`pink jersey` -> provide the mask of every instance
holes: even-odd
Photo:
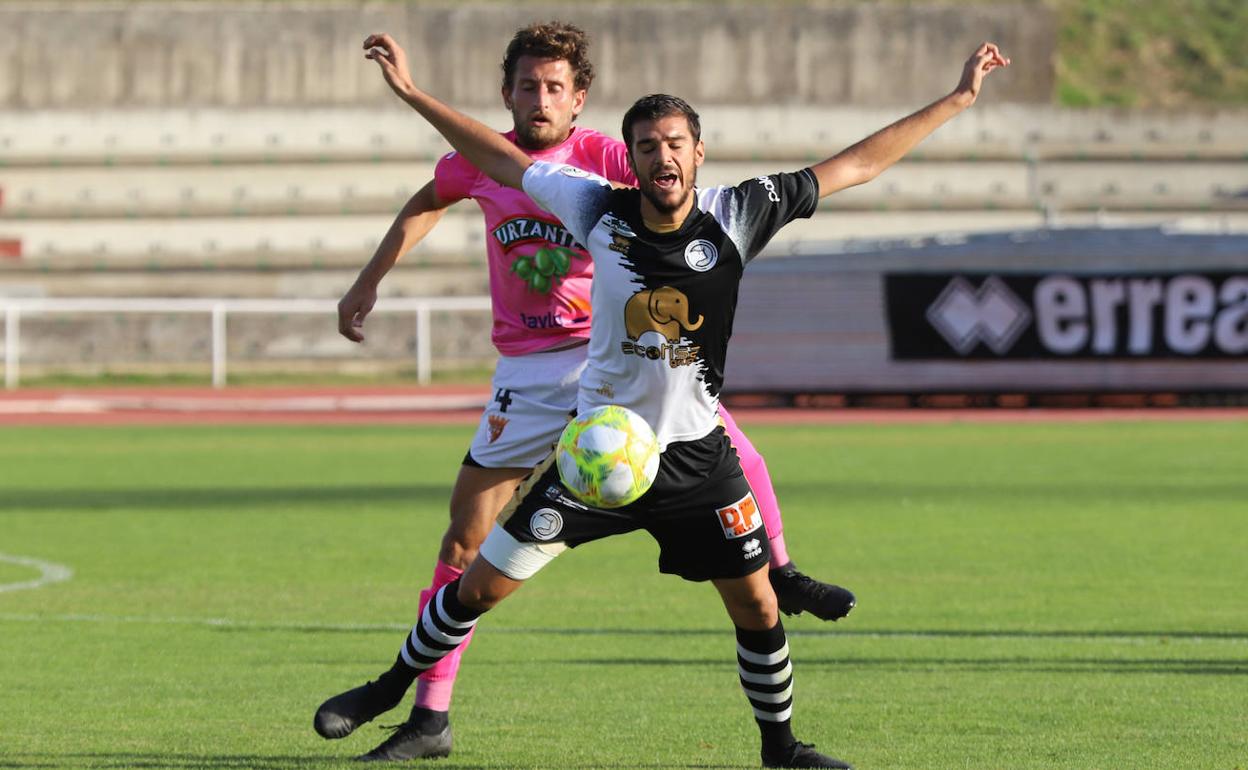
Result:
[[[475,199],[484,214],[493,312],[492,342],[501,354],[511,356],[547,350],[590,335],[590,286],[594,264],[584,249],[553,215],[540,208],[523,192],[496,183],[454,151],[440,159],[434,172],[437,197],[448,203],[465,198]],[[527,154],[536,160],[569,164],[623,184],[636,185],[623,143],[592,130],[574,127],[568,139],[554,148]],[[502,135],[515,144],[514,130]]]

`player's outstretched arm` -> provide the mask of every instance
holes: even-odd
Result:
[[[404,50],[387,34],[369,35],[364,41],[365,57],[377,62],[386,81],[397,94],[441,133],[453,147],[478,169],[499,183],[521,190],[523,173],[533,163],[526,155],[496,132],[478,121],[453,109],[420,90],[413,84]]]
[[[952,92],[922,109],[880,130],[834,156],[812,167],[819,183],[819,196],[823,197],[840,190],[869,181],[899,160],[941,125],[972,105],[977,98],[985,76],[994,69],[1010,64],[994,43],[984,42],[965,63],[958,85]]]
[[[365,317],[370,313],[377,299],[377,289],[380,282],[404,254],[422,240],[440,220],[448,204],[437,196],[435,182],[430,181],[410,199],[401,210],[378,246],[373,256],[360,272],[356,280],[338,302],[338,331],[346,338],[356,343],[364,341],[362,330]]]

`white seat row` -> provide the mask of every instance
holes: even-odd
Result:
[[[294,265],[364,264],[374,251],[392,220],[388,216],[349,215],[329,217],[265,217],[150,220],[140,219],[20,220],[0,223],[0,234],[21,241],[21,260],[8,260],[11,266],[23,265],[55,269],[106,268],[221,267],[243,265],[253,268],[281,268]],[[449,216],[407,257],[412,263],[484,261],[483,233],[476,216],[466,209]]]
[[[0,165],[31,165],[99,163],[160,163],[317,160],[435,159],[450,149],[443,139],[419,118],[398,104],[384,109],[247,109],[67,111],[0,111]],[[935,158],[1055,158],[1059,157],[1222,158],[1242,159],[1248,148],[1248,112],[1239,109],[1208,112],[1125,112],[1113,110],[1066,110],[1050,107],[1005,104],[979,107],[939,130],[920,150],[920,155]],[[831,154],[905,114],[908,108],[744,106],[707,106],[702,113],[703,135],[711,152],[724,159],[816,159]],[[624,108],[594,105],[581,122],[617,137]],[[500,109],[474,113],[490,125],[507,128],[511,117]]]
[[[154,271],[249,269],[262,272],[295,269],[335,269],[356,271],[368,260],[389,223],[388,216],[346,216],[329,218],[256,217],[239,219],[20,221],[0,224],[0,237],[21,244],[11,255],[0,260],[0,277],[18,272],[95,271],[123,270]],[[804,241],[919,237],[945,233],[971,233],[1033,228],[1046,225],[1155,225],[1188,219],[1212,227],[1246,227],[1248,212],[1199,214],[1169,210],[1104,213],[1092,212],[1058,213],[1027,209],[991,211],[953,210],[896,212],[865,210],[824,211],[809,219],[796,221],[779,233],[769,250],[782,254]],[[463,213],[449,214],[424,243],[403,258],[402,267],[451,266],[484,270],[483,234],[476,213],[465,208]]]
[[[432,178],[433,164],[426,162],[282,164],[236,166],[15,168],[0,169],[0,218],[217,217],[236,216],[394,214],[421,185]],[[1020,161],[903,161],[872,184],[856,187],[824,202],[830,208],[940,209],[1056,207],[1062,209],[1111,209],[1160,207],[1241,210],[1248,207],[1248,162],[1179,161],[1163,163],[1116,161],[1050,161],[1031,163]],[[735,183],[763,173],[804,165],[793,161],[721,161],[712,156],[699,174],[702,185]]]
[[[310,214],[393,213],[433,175],[433,164],[426,162],[308,164],[93,167],[27,167],[0,169],[0,217],[235,216],[286,214]]]

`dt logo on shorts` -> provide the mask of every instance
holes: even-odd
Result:
[[[762,524],[761,514],[751,493],[747,493],[742,499],[731,505],[716,510],[726,539],[734,539],[746,536],[760,528]]]

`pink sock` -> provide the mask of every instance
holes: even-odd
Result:
[[[463,642],[452,652],[419,676],[416,689],[415,706],[436,711],[449,711],[455,681],[463,652],[470,642],[472,637],[471,631]],[[453,581],[462,574],[462,570],[439,561],[435,568],[431,586],[421,592],[419,606],[421,612],[440,587]]]
[[[727,434],[737,451],[744,474],[751,488],[762,515],[771,546],[771,568],[782,567],[790,561],[784,540],[780,509],[765,462],[749,440],[742,432],[726,409],[721,404],[719,414],[724,423]]]

